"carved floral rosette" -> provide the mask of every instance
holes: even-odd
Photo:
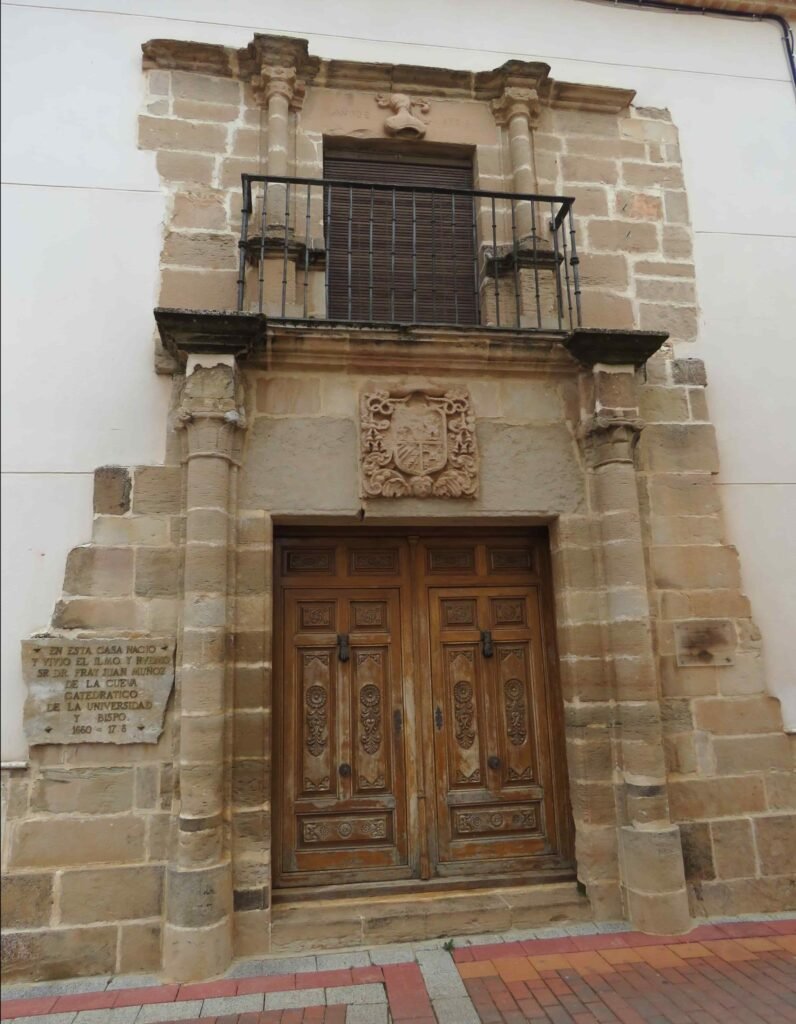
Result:
[[[435,497],[444,498],[475,497],[478,484],[478,457],[475,433],[475,421],[469,394],[465,389],[383,390],[362,394],[360,423],[362,488],[366,497]]]

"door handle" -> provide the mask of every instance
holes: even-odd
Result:
[[[493,755],[487,758],[487,764],[490,769],[495,770],[499,769],[501,765],[501,761],[499,757]]]
[[[349,777],[352,771],[350,764],[346,763],[341,763],[338,769],[339,775],[344,778]]]
[[[346,662],[350,660],[350,652],[349,639],[347,634],[337,634],[338,656],[338,660],[341,662]]]
[[[494,653],[493,642],[491,632],[490,630],[481,631],[482,654],[486,658],[491,658]]]

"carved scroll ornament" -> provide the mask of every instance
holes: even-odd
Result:
[[[468,392],[461,388],[446,391],[418,390],[412,392],[380,391],[363,394],[361,405],[361,460],[364,494],[376,497],[471,497],[476,494],[478,465],[474,417]]]
[[[392,109],[392,114],[386,118],[384,128],[386,134],[392,136],[420,139],[425,135],[427,128],[427,123],[413,113],[415,109],[424,114],[428,113],[430,106],[426,99],[411,97],[405,94],[396,93],[389,95],[378,94],[376,98],[377,106]]]

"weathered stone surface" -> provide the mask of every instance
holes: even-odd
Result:
[[[715,867],[719,878],[726,879],[755,876],[756,872],[756,862],[751,821],[747,818],[712,822],[710,826],[712,836]]]
[[[61,879],[60,906],[61,922],[65,924],[81,924],[128,919],[140,919],[160,915],[163,886],[163,867],[156,865],[137,865],[133,867],[96,869],[64,872]]]
[[[131,480],[130,473],[126,468],[114,466],[103,466],[94,471],[94,510],[95,514],[122,515],[130,510]]]
[[[114,925],[88,928],[68,928],[45,931],[6,932],[2,938],[3,975],[5,983],[17,978],[33,981],[112,973],[116,970],[117,927]]]
[[[23,676],[29,688],[24,715],[25,733],[30,744],[75,743],[156,743],[162,731],[166,704],[174,682],[175,639],[93,638],[89,640],[54,637],[42,637],[22,641]]]
[[[694,620],[674,623],[677,664],[682,667],[699,666],[720,666],[733,664],[736,645],[735,631],[730,620]]]
[[[680,828],[686,881],[698,881],[711,880],[716,877],[709,825],[704,822],[683,824]]]
[[[2,886],[2,899],[0,903],[3,929],[40,927],[49,924],[52,908],[53,876],[49,874],[26,873],[4,875]]]
[[[181,513],[182,470],[180,466],[154,466],[138,468],[135,472],[133,502],[134,513],[153,514],[163,513],[176,514]]]
[[[31,786],[30,805],[32,811],[59,814],[78,812],[89,814],[116,813],[132,809],[134,777],[132,767],[99,767],[88,769],[71,769],[56,767],[43,769]]]
[[[71,818],[67,828],[59,818],[26,820],[17,825],[11,840],[10,864],[15,868],[80,866],[91,863],[122,864],[143,860],[145,825],[143,817],[129,815],[116,817],[93,817]]]
[[[796,867],[795,861],[796,841],[796,817],[792,814],[773,817],[761,817],[754,820],[758,854],[762,875],[770,875],[793,874]]]

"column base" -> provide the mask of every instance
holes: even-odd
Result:
[[[657,828],[641,829],[630,826],[620,827],[620,866],[628,920],[637,930],[654,934],[681,934],[690,930],[691,922],[684,872],[683,857],[679,826],[668,824]]]
[[[216,923],[202,928],[181,927],[166,922],[163,935],[163,974],[169,980],[182,983],[207,979],[223,974],[230,966],[233,954],[233,928],[231,915]]]

